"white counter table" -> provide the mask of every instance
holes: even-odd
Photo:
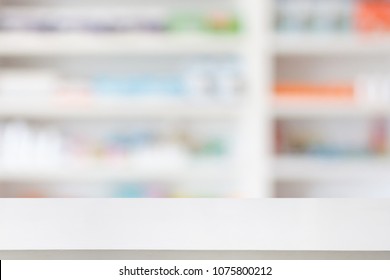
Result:
[[[136,199],[132,200],[102,199],[46,199],[41,200],[3,199],[0,203],[0,251],[13,250],[168,250],[172,251],[191,250],[216,251],[220,250],[261,251],[378,251],[390,251],[390,200],[311,200],[307,199],[299,200],[272,199],[266,200],[224,200],[202,199],[150,200]]]

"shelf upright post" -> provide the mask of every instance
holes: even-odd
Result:
[[[242,196],[246,198],[265,198],[272,197],[271,164],[272,145],[271,112],[271,100],[270,96],[271,80],[271,64],[270,47],[271,35],[269,26],[270,20],[271,0],[244,0],[242,1],[237,1],[243,16],[244,26],[241,56],[244,58],[244,72],[246,75],[248,86],[241,114],[240,120],[238,140],[236,151],[237,161],[238,165],[237,170],[239,177],[238,188]]]

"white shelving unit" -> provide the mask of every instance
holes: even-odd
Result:
[[[388,54],[390,46],[390,39],[386,39],[382,36],[353,34],[351,35],[326,35],[320,34],[322,35],[277,35],[275,39],[275,44],[274,48],[277,56],[306,56],[319,55],[323,56],[340,55],[352,56],[367,55],[384,55]]]
[[[222,179],[227,178],[232,179],[232,176],[221,176],[222,172],[233,172],[227,168],[212,168],[205,166],[193,164],[188,170],[188,168],[177,170],[145,170],[133,165],[95,164],[88,164],[90,165],[73,166],[66,169],[53,167],[49,168],[22,168],[18,170],[10,169],[2,169],[0,175],[0,182],[35,183],[47,182],[52,183],[71,182],[75,180],[79,182],[91,182],[95,184],[100,182],[111,181],[127,181],[160,180],[164,182],[180,183],[184,183],[188,180],[194,179],[203,181],[209,179]]]
[[[187,55],[195,54],[226,53],[238,52],[241,48],[241,41],[234,36],[230,35],[209,36],[205,35],[160,35],[154,34],[150,35],[140,34],[99,34],[99,35],[79,33],[49,34],[15,33],[10,32],[0,35],[1,46],[0,47],[0,54],[4,56],[55,56],[59,55],[63,56],[82,55],[86,56],[99,55]]]
[[[175,122],[182,120],[201,121],[205,122],[217,120],[232,121],[238,123],[237,144],[235,151],[236,162],[234,171],[237,175],[237,196],[253,198],[268,197],[272,194],[268,166],[270,144],[269,104],[263,100],[269,91],[269,80],[265,78],[269,72],[268,58],[264,55],[268,49],[268,40],[261,40],[261,34],[268,34],[267,17],[269,1],[260,2],[256,0],[233,1],[243,16],[244,32],[238,36],[209,34],[147,35],[134,33],[128,34],[103,34],[93,35],[82,33],[48,33],[4,32],[0,34],[0,59],[17,60],[18,63],[32,59],[45,59],[73,57],[113,57],[130,56],[134,57],[163,56],[219,55],[228,54],[238,55],[243,61],[245,77],[247,81],[247,91],[241,103],[227,106],[220,105],[196,106],[192,104],[135,104],[134,106],[105,103],[67,106],[62,104],[24,101],[0,102],[0,120],[13,119],[31,121],[46,121],[53,122],[67,120],[119,120],[123,121],[144,120],[158,120]],[[206,177],[215,175],[189,170],[177,173],[153,173],[142,171],[135,171],[130,168],[110,169],[91,167],[73,170],[72,168],[59,171],[25,170],[15,171],[0,170],[0,180],[10,182],[47,181],[54,180],[59,181],[71,178],[117,179],[160,178]],[[31,4],[25,8],[34,8],[35,4],[42,6],[52,2],[39,1],[30,3],[26,0],[20,3]],[[125,2],[130,8],[133,2]],[[13,3],[5,2],[2,7]]]
[[[358,159],[360,158],[345,159],[317,158],[294,156],[278,157],[275,164],[276,176],[278,180],[287,181],[343,181],[373,181],[372,178],[380,178],[385,181],[389,181],[390,177],[388,172],[390,165],[390,160],[385,158],[379,159]]]
[[[0,119],[4,119],[16,117],[31,120],[75,120],[79,119],[88,120],[140,120],[144,119],[159,120],[175,120],[179,119],[196,120],[231,120],[237,118],[240,114],[241,108],[236,106],[223,106],[218,105],[212,106],[197,106],[188,104],[142,104],[138,105],[135,101],[133,105],[125,104],[105,104],[102,102],[83,105],[65,105],[57,102],[28,104],[23,102],[14,102],[10,104],[6,102],[0,105]]]
[[[304,79],[315,82],[322,81],[352,81],[362,73],[388,73],[388,68],[385,64],[390,53],[390,37],[382,33],[365,34],[336,32],[332,33],[309,31],[280,33],[273,31],[273,46],[270,51],[273,60],[274,72],[273,82],[277,83],[280,79],[286,81]],[[366,188],[373,188],[371,192],[375,193],[374,186],[380,181],[387,182],[389,178],[388,171],[390,164],[389,159],[384,156],[336,156],[312,155],[306,156],[283,155],[273,157],[273,182],[276,189],[280,183],[287,183],[288,188],[293,188],[300,184],[305,187],[309,185],[321,185],[325,190],[321,193],[326,193],[326,183],[335,182],[340,189],[354,184],[363,182]],[[383,119],[388,121],[390,114],[387,103],[341,102],[302,101],[302,100],[275,102],[273,108],[273,114],[274,121],[311,121],[318,120],[322,121],[357,120],[365,121]],[[353,186],[350,190],[353,195]],[[299,194],[305,196],[305,192]],[[380,193],[377,197],[381,197]]]
[[[320,104],[290,104],[276,105],[274,111],[274,116],[279,118],[286,119],[319,119],[334,118],[332,119],[341,118],[349,118],[353,117],[364,118],[387,117],[390,116],[390,110],[382,106],[362,106],[350,104],[348,105],[339,105],[335,104],[329,105]]]

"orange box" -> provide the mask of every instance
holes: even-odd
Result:
[[[310,101],[354,101],[354,87],[351,85],[320,85],[300,83],[283,83],[275,86],[275,94],[277,99],[282,100],[294,100],[298,99]]]
[[[384,0],[362,0],[357,3],[355,19],[356,17],[356,26],[357,30],[364,33],[371,32],[390,32],[390,1]]]

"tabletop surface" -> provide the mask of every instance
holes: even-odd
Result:
[[[40,251],[34,250],[31,251],[17,250],[11,251],[0,251],[0,259],[3,260],[390,260],[390,251],[385,252],[347,251],[349,252],[333,251],[177,251],[133,250],[48,250]]]
[[[335,200],[289,199],[245,200],[212,199],[30,199],[1,199],[0,204],[0,250],[186,250],[299,251],[390,251],[390,200],[351,200],[339,199]]]

